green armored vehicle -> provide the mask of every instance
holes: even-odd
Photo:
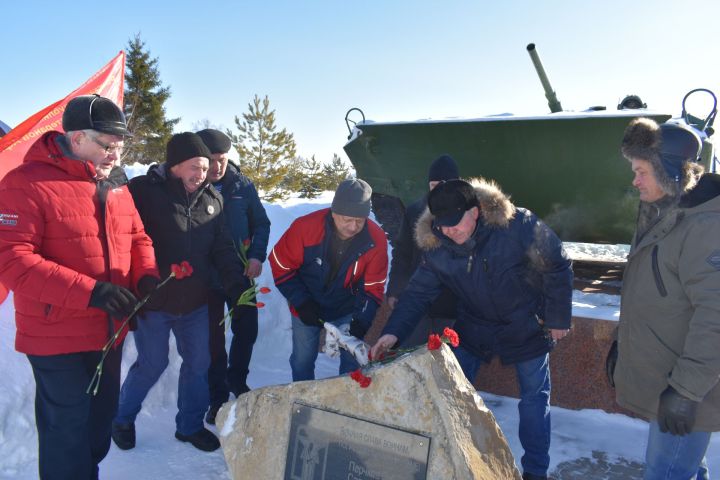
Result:
[[[357,171],[357,176],[368,181],[373,188],[375,214],[383,225],[392,224],[401,209],[427,191],[427,169],[432,160],[443,154],[449,154],[457,161],[462,177],[482,176],[496,180],[517,205],[531,209],[539,215],[566,241],[605,243],[630,243],[637,206],[637,196],[631,185],[631,172],[619,149],[624,129],[633,117],[647,116],[661,123],[671,119],[671,113],[650,112],[637,96],[627,96],[614,112],[598,106],[582,112],[564,112],[553,91],[537,56],[534,43],[527,47],[545,90],[552,113],[535,116],[493,116],[464,120],[424,120],[409,122],[373,122],[365,120],[362,110],[353,107],[345,117],[350,134],[344,149]],[[704,139],[703,157],[709,169],[713,153],[710,139],[716,108],[715,96],[709,90],[697,89],[710,95],[715,102],[711,114],[703,120],[686,114],[684,104],[691,92],[683,100],[683,120],[694,125]],[[362,115],[362,121],[350,120],[355,115]]]

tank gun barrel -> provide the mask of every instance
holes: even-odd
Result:
[[[552,88],[536,50],[534,43],[530,43],[526,47],[544,89],[546,98],[547,98],[549,107],[552,113],[561,112],[563,109],[555,93]]]

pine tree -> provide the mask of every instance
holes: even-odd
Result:
[[[296,153],[296,145],[292,134],[283,129],[278,131],[275,121],[275,111],[270,109],[270,103],[267,95],[261,100],[256,94],[248,107],[248,112],[243,114],[241,119],[235,115],[235,123],[239,132],[236,136],[231,130],[227,132],[231,137],[234,146],[239,153],[241,170],[252,180],[265,199],[269,201],[285,198],[292,191],[288,187],[288,181],[297,178],[298,167],[294,164]]]
[[[170,96],[170,89],[161,85],[157,58],[150,58],[150,53],[145,48],[145,44],[138,33],[133,39],[129,41],[127,49],[124,100],[124,109],[129,129],[134,135],[126,139],[123,160],[127,165],[137,162],[145,164],[164,161],[166,145],[172,134],[174,126],[179,122],[180,118],[166,119],[165,103]]]
[[[298,157],[296,164],[298,167],[293,179],[292,185],[289,186],[292,191],[298,191],[301,198],[316,198],[321,192],[325,190],[325,180],[323,176],[323,165],[313,156],[309,159]]]
[[[334,154],[330,164],[324,165],[321,173],[323,190],[329,190],[334,191],[341,182],[353,176],[351,170],[343,159],[336,154]]]

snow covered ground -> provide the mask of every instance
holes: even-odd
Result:
[[[150,393],[137,420],[137,448],[123,452],[113,445],[108,456],[101,465],[101,479],[230,479],[221,450],[211,453],[200,452],[188,444],[178,442],[174,437],[177,394],[176,390],[180,361],[172,340],[170,366]],[[14,351],[15,326],[12,294],[0,307],[0,366],[4,387],[0,396],[0,479],[37,479],[37,440],[34,417],[34,381],[26,357]],[[646,425],[643,421],[596,410],[574,411],[553,407],[553,431],[551,453],[551,471],[584,456],[589,463],[641,463],[645,449]],[[260,329],[251,364],[248,384],[252,388],[291,382],[288,360],[291,348],[290,316],[284,299],[274,288],[267,263],[259,280],[259,285],[272,287],[272,292],[261,299],[267,306],[260,311]],[[264,204],[272,223],[270,245],[275,243],[294,218],[330,204],[332,194],[328,193],[315,200],[292,199],[280,204]],[[517,436],[517,400],[480,392],[508,438],[513,453],[519,459],[522,452]],[[617,319],[619,304],[618,296],[575,292],[573,300],[574,314],[596,318]],[[320,354],[316,371],[318,379],[337,374],[338,362]],[[720,472],[720,435],[714,435],[708,454],[710,471]],[[136,356],[135,345],[130,334],[124,346],[123,378]],[[128,174],[133,176],[143,171],[145,167],[129,167]],[[591,477],[584,478],[634,478],[621,476],[609,477]]]

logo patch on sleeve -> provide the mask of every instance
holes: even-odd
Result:
[[[720,270],[720,250],[715,250],[708,256],[706,260],[708,264],[709,264],[717,270]]]
[[[16,214],[0,213],[0,225],[5,226],[17,226],[19,216]]]

